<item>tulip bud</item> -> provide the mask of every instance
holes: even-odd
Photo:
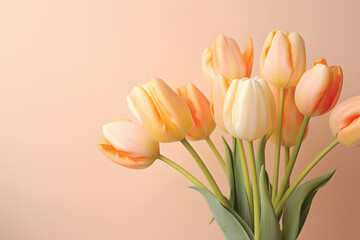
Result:
[[[205,76],[212,84],[217,74],[222,74],[226,78],[231,80],[234,79],[239,79],[245,77],[250,77],[252,69],[253,63],[253,50],[252,39],[249,37],[246,49],[242,54],[238,45],[234,39],[228,37],[221,34],[216,37],[215,41],[210,48],[204,50],[202,57],[202,69]]]
[[[212,86],[212,90],[210,100],[210,107],[211,113],[215,122],[219,128],[226,132],[228,132],[227,131],[224,124],[223,113],[223,109],[225,96],[230,85],[227,79],[225,78],[220,74],[215,78],[213,85]]]
[[[246,78],[233,80],[225,96],[223,117],[225,126],[230,134],[240,139],[251,141],[262,137],[271,130],[273,126],[272,119],[274,119],[273,115],[275,112],[275,103],[270,89],[267,83],[262,79],[258,77],[255,77],[250,79]]]
[[[299,110],[304,116],[308,117],[312,117],[321,115],[326,113],[332,109],[335,105],[339,97],[342,88],[343,78],[342,70],[340,66],[328,66],[325,59],[320,59],[315,62],[313,68],[306,71],[301,78],[295,92],[295,101],[297,106]]]
[[[343,102],[334,108],[335,109],[331,112],[329,120],[330,128],[332,132],[338,140],[338,141],[347,146],[355,144],[359,146],[360,144],[360,94],[359,96],[353,97]]]
[[[143,127],[139,124],[135,124],[128,120],[120,120],[111,122],[103,126],[103,137],[99,140],[98,146],[105,156],[114,162],[122,166],[135,169],[141,169],[149,167],[157,158],[159,154],[159,143],[150,138]]]
[[[192,116],[193,122],[192,128],[191,128],[186,137],[188,139],[193,141],[202,140],[211,135],[216,125],[211,115],[210,109],[210,105],[209,101],[203,93],[192,83],[188,83],[187,85],[181,88],[176,89],[176,92],[184,99],[188,106]]]
[[[152,78],[146,85],[135,87],[127,98],[129,107],[134,114],[143,124],[145,129],[151,138],[160,142],[170,142],[179,141],[185,138],[192,126],[193,120],[189,109],[185,101],[170,87],[162,80],[158,78]]]
[[[270,83],[280,88],[286,88],[295,87],[297,84],[306,67],[306,63],[305,42],[299,34],[295,32],[289,33],[275,30],[270,33],[265,41],[261,54],[260,63],[260,76]]]
[[[290,147],[295,145],[298,136],[304,117],[299,111],[295,103],[295,88],[287,88],[285,91],[283,117],[282,128],[281,145],[283,146]],[[269,85],[272,92],[275,100],[276,110],[276,118],[278,115],[279,105],[279,101],[280,89],[272,85]],[[270,141],[275,144],[276,142],[276,138],[278,130],[277,126],[275,126],[274,132],[271,136]],[[307,129],[304,137],[305,138],[307,134]]]

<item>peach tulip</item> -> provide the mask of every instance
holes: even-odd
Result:
[[[273,122],[275,111],[275,105],[273,96],[269,87],[265,80],[258,77],[237,79],[233,80],[226,94],[224,102],[224,112],[223,110],[224,125],[230,134],[237,138],[250,141],[263,137],[267,133],[273,128]]]
[[[330,116],[329,120],[330,128],[332,132],[341,143],[348,146],[353,144],[360,145],[360,94],[347,100],[335,107]]]
[[[159,142],[170,142],[179,141],[185,138],[192,126],[193,122],[192,116],[187,104],[175,91],[162,80],[158,78],[152,78],[149,82],[142,86],[136,86],[127,98],[129,107],[133,113],[143,124],[150,137]]]
[[[301,78],[295,92],[295,101],[297,106],[299,110],[304,116],[308,117],[312,117],[321,115],[326,113],[332,109],[335,105],[338,100],[342,87],[343,81],[343,77],[342,70],[340,66],[328,66],[326,60],[322,58],[315,61],[314,66],[310,69],[305,72]]]
[[[304,117],[299,111],[295,103],[295,88],[287,88],[285,91],[283,117],[282,128],[281,145],[283,146],[290,147],[295,145],[298,136]],[[276,107],[276,111],[278,113],[279,105],[279,101],[280,89],[270,84],[270,88],[273,94],[275,101]],[[274,132],[271,136],[270,141],[276,144],[276,138],[278,130],[277,126],[275,126]],[[306,137],[307,129],[304,137]],[[276,112],[276,117],[278,115]]]
[[[105,156],[114,162],[122,166],[135,169],[141,169],[149,167],[157,158],[159,154],[159,143],[150,138],[143,127],[128,120],[120,120],[111,122],[103,126],[103,137],[99,140],[98,146]]]
[[[216,126],[214,121],[211,115],[210,109],[210,105],[209,101],[203,93],[192,83],[188,83],[187,85],[181,88],[176,89],[176,92],[184,99],[188,106],[192,115],[193,123],[192,127],[188,133],[186,138],[193,141],[202,140],[210,136]]]
[[[260,76],[270,83],[280,88],[286,88],[295,87],[297,84],[306,67],[306,63],[305,42],[299,34],[295,32],[290,33],[273,30],[266,39],[261,53],[260,62]]]
[[[252,69],[253,63],[253,46],[251,37],[249,37],[247,46],[242,54],[239,47],[235,40],[221,34],[216,37],[215,41],[210,48],[204,50],[202,57],[202,69],[205,76],[212,84],[217,74],[222,74],[226,78],[230,80],[235,79],[239,79],[243,77],[250,77]]]
[[[223,108],[225,96],[230,85],[227,79],[220,74],[214,79],[210,100],[210,107],[211,113],[216,124],[219,128],[226,132],[228,132],[227,131],[224,124],[223,113]]]

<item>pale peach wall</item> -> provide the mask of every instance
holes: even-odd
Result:
[[[175,87],[192,81],[208,94],[211,88],[201,73],[200,62],[202,50],[209,46],[219,32],[233,37],[244,47],[248,35],[253,36],[255,52],[254,74],[258,73],[259,55],[264,39],[273,28],[300,32],[306,41],[308,68],[316,58],[325,56],[330,64],[341,64],[344,72],[344,87],[341,100],[359,93],[360,18],[358,1],[198,1],[78,1],[74,0],[52,1],[25,1],[9,0],[0,2],[0,240],[61,240],[68,239],[105,240],[134,239],[224,239],[217,225],[208,226],[211,214],[203,198],[196,192],[187,188],[191,183],[159,161],[144,171],[129,170],[116,165],[105,158],[96,147],[102,125],[109,121],[122,118],[133,118],[127,107],[125,97],[134,85],[143,83],[153,76],[162,77]],[[312,176],[324,173],[338,165],[338,170],[332,181],[317,196],[300,239],[355,239],[360,233],[359,148],[346,148],[339,145],[314,171]],[[296,173],[332,140],[327,121],[328,115],[311,120],[311,129],[296,167]],[[162,145],[162,152],[178,162],[195,174],[200,175],[198,168],[178,143]],[[214,157],[210,156],[206,161],[221,185],[226,190],[226,180]],[[204,142],[195,143],[201,155],[208,156],[209,150]],[[220,148],[220,129],[212,137]],[[273,145],[269,144],[268,152],[273,157]]]

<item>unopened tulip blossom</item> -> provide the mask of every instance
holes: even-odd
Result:
[[[193,141],[202,140],[210,136],[216,126],[214,121],[211,115],[210,109],[210,105],[209,101],[203,93],[192,83],[188,83],[187,85],[181,88],[176,89],[176,92],[184,99],[188,106],[193,120],[193,124],[191,128],[186,137],[188,139]]]
[[[188,106],[181,96],[180,96],[169,86],[162,80],[158,78],[152,78],[149,82],[142,86],[136,86],[127,98],[130,110],[137,116],[144,126],[150,137],[160,142],[171,142],[183,140],[190,130],[193,124],[193,120]]]
[[[213,85],[212,86],[212,90],[210,100],[210,107],[211,113],[216,124],[219,128],[226,132],[228,132],[227,131],[224,124],[223,113],[224,100],[228,89],[230,84],[229,83],[227,79],[220,74],[215,78]]]
[[[359,96],[353,97],[343,102],[334,108],[334,109],[331,113],[329,120],[330,126],[331,131],[336,137],[338,141],[347,146],[357,144],[355,145],[360,145],[360,94]]]
[[[298,136],[304,117],[299,111],[295,103],[295,88],[287,88],[285,91],[284,104],[281,139],[281,145],[286,147],[290,147],[295,145]],[[275,100],[277,113],[279,109],[279,99],[280,89],[270,84],[270,88],[273,94]],[[275,144],[277,133],[279,127],[275,126],[275,130],[271,136],[270,141]],[[306,138],[306,132],[304,136]]]
[[[295,101],[297,106],[299,110],[304,116],[309,117],[313,117],[321,115],[326,113],[332,109],[335,105],[338,100],[342,88],[343,80],[343,76],[341,67],[337,65],[335,66],[329,66],[324,58],[315,61],[314,66],[310,69],[305,72],[301,78],[295,92]]]
[[[247,45],[243,54],[240,50],[240,48],[235,40],[229,37],[219,34],[216,38],[214,42],[210,48],[204,50],[202,57],[202,69],[205,76],[212,84],[217,74],[222,74],[226,78],[230,80],[235,79],[239,79],[245,77],[250,77],[252,71],[253,61],[253,48],[252,39],[249,37]]]
[[[295,87],[297,84],[306,67],[306,62],[305,43],[301,36],[297,32],[288,33],[286,32],[273,30],[266,39],[261,53],[260,62],[260,76],[270,83],[280,88],[286,88]]]
[[[120,120],[111,122],[103,126],[103,135],[98,144],[100,149],[104,155],[114,162],[125,167],[136,169],[141,169],[149,167],[159,155],[159,143],[148,136],[143,126],[134,123],[128,120]]]
[[[224,125],[230,134],[237,138],[249,141],[261,138],[263,136],[273,127],[271,119],[272,119],[275,112],[275,106],[273,96],[267,83],[261,78],[255,77],[250,79],[248,78],[237,79],[233,80],[226,94],[224,102],[224,112],[223,110]]]

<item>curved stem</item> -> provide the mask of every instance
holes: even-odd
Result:
[[[284,195],[280,201],[277,205],[275,211],[275,212],[278,217],[281,211],[281,210],[292,193],[301,182],[312,169],[323,157],[339,143],[338,140],[335,140],[330,144],[314,159],[312,161],[300,174],[294,181]]]
[[[280,90],[279,103],[278,119],[277,126],[278,132],[277,130],[276,141],[275,155],[274,168],[273,182],[272,195],[272,202],[274,203],[277,192],[278,186],[279,167],[280,159],[281,142],[282,130],[283,114],[284,104],[285,88],[281,88]]]
[[[226,175],[226,170],[225,161],[224,161],[216,147],[210,138],[211,137],[209,137],[205,138],[206,141],[212,150],[214,154],[218,160]]]
[[[166,163],[172,167],[183,175],[187,178],[193,183],[196,185],[204,188],[207,189],[207,187],[203,184],[195,177],[186,170],[179,165],[168,158],[160,154],[159,153],[158,159]]]
[[[259,239],[260,223],[260,202],[259,189],[257,175],[256,170],[256,166],[254,154],[253,145],[252,141],[248,141],[247,143],[250,166],[252,182],[254,202],[254,239],[257,240]]]
[[[286,190],[286,186],[287,186],[290,179],[291,174],[297,157],[303,140],[306,130],[308,123],[310,119],[309,117],[304,117],[299,133],[296,143],[294,147],[288,164],[285,171],[284,177],[275,200],[275,207],[279,202]]]
[[[224,206],[229,207],[230,207],[230,205],[228,201],[224,195],[222,193],[214,179],[210,172],[198,154],[188,141],[185,139],[184,139],[180,141],[184,146],[190,153],[199,166],[202,171],[207,179],[213,190],[215,194],[218,199]]]
[[[242,169],[244,181],[244,185],[249,205],[250,213],[253,219],[254,214],[254,210],[252,194],[251,189],[250,179],[248,169],[244,148],[242,140],[238,139],[236,140],[239,150],[240,158]]]

